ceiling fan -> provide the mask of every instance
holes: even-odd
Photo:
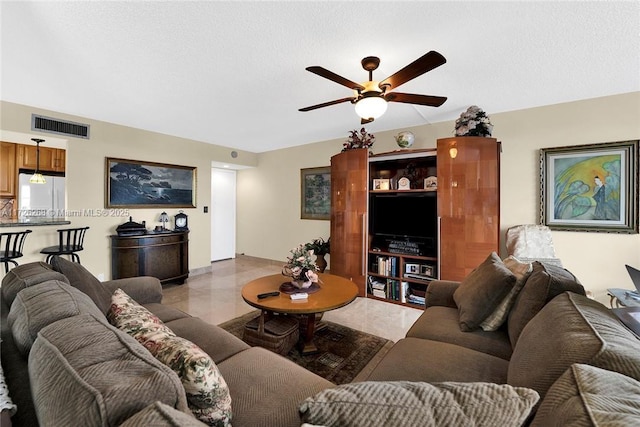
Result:
[[[347,87],[355,91],[354,96],[339,99],[299,109],[303,112],[351,101],[355,106],[356,113],[361,117],[361,124],[368,123],[381,116],[386,111],[388,102],[397,102],[438,107],[446,101],[446,97],[395,92],[391,90],[421,75],[446,63],[446,59],[439,53],[435,51],[431,51],[380,82],[373,80],[373,71],[378,68],[380,61],[378,57],[370,56],[361,60],[362,68],[369,72],[369,80],[361,84],[351,81],[320,66],[311,66],[306,68],[308,71]]]

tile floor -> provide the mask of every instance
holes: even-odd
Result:
[[[191,277],[182,285],[165,285],[163,291],[163,303],[182,310],[213,324],[218,324],[252,311],[254,308],[245,303],[241,296],[241,289],[247,282],[261,276],[280,273],[282,263],[273,261],[244,256],[239,256],[235,259],[220,261],[212,263],[212,272]],[[422,310],[384,302],[372,299],[360,297],[347,306],[325,313],[323,319],[396,341],[403,338],[409,328],[421,314]]]

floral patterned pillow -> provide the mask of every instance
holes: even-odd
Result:
[[[142,344],[157,359],[176,372],[180,378],[186,393],[188,405],[194,416],[203,422],[213,426],[225,427],[230,426],[231,416],[231,399],[227,385],[214,362],[203,350],[193,343],[181,337],[176,336],[159,318],[137,303],[121,289],[117,289],[111,297],[111,306],[107,314],[107,318],[111,324],[126,332]]]

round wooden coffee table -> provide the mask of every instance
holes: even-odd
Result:
[[[319,273],[320,282],[320,291],[309,294],[308,298],[304,300],[292,300],[289,295],[282,292],[277,296],[273,296],[262,299],[258,299],[257,295],[269,292],[278,291],[281,284],[290,281],[287,277],[277,274],[258,278],[246,284],[242,290],[242,296],[245,302],[252,306],[261,310],[261,317],[273,313],[307,315],[306,329],[303,343],[300,350],[303,355],[317,352],[317,348],[313,342],[313,338],[315,330],[315,317],[317,313],[321,313],[345,306],[350,303],[357,297],[358,289],[354,283],[345,278],[329,274]]]

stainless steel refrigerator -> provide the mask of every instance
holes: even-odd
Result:
[[[41,217],[39,218],[65,217],[65,177],[61,176],[43,175],[47,183],[41,184],[30,183],[31,174],[20,173],[18,193],[19,199],[18,208],[19,206],[18,216],[23,219]]]

